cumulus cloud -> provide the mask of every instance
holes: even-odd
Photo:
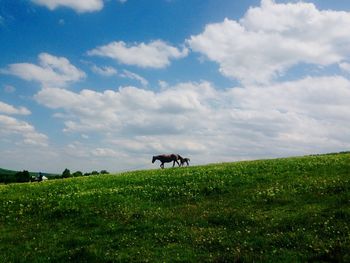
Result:
[[[96,157],[118,157],[118,153],[114,150],[109,148],[96,148],[91,151],[91,154]]]
[[[308,154],[348,150],[350,146],[350,108],[348,104],[350,100],[350,81],[344,77],[334,76],[330,77],[306,77],[299,80],[265,85],[253,85],[224,89],[218,89],[208,82],[194,83],[183,83],[173,86],[167,86],[157,92],[134,87],[122,87],[115,90],[95,91],[86,89],[78,92],[57,88],[44,88],[35,95],[35,101],[61,115],[58,120],[63,122],[65,133],[70,134],[83,135],[83,142],[74,142],[52,150],[62,157],[62,162],[73,169],[102,169],[115,170],[148,168],[155,167],[150,161],[151,156],[155,154],[177,152],[191,158],[192,164]],[[27,123],[8,116],[0,116],[0,134],[3,139],[5,132],[18,135],[24,143],[31,143],[29,139],[45,145],[47,139]]]
[[[97,74],[104,76],[112,76],[117,74],[117,70],[115,68],[108,66],[104,66],[100,67],[95,65],[92,65],[91,68],[92,71]]]
[[[0,101],[0,113],[2,113],[10,115],[16,114],[19,115],[28,115],[32,113],[27,109],[28,108],[22,107],[17,108],[13,106],[6,103]]]
[[[141,85],[145,87],[146,86],[148,85],[148,81],[146,79],[139,75],[133,72],[127,70],[123,70],[123,73],[120,74],[121,77],[135,80],[140,82]]]
[[[246,84],[253,83],[267,83],[286,72],[290,68],[300,63],[312,64],[319,66],[325,66],[339,63],[348,58],[350,50],[350,36],[346,30],[350,25],[350,13],[344,12],[318,10],[314,4],[301,2],[284,4],[276,3],[272,0],[262,0],[259,7],[250,8],[242,19],[238,21],[227,19],[220,23],[209,24],[201,34],[190,37],[187,42],[191,49],[204,55],[210,60],[217,62],[220,67],[220,72],[225,76],[239,80]]]
[[[34,126],[25,121],[23,121],[8,115],[28,115],[32,113],[25,107],[16,107],[7,103],[0,101],[0,141],[10,143],[11,146],[15,145],[19,145],[21,146],[25,145],[34,146],[40,146],[44,147],[48,146],[48,137],[44,134],[37,132]]]
[[[103,0],[32,0],[32,2],[39,5],[44,6],[51,10],[54,10],[59,7],[63,7],[70,8],[74,10],[79,13],[90,12],[98,11],[102,9],[104,5],[104,4]]]
[[[202,108],[199,101],[197,89],[201,89],[203,97],[207,89],[208,84],[196,85],[186,84],[158,93],[148,90],[140,89],[133,87],[123,87],[118,90],[107,90],[103,92],[99,92],[90,90],[83,90],[77,93],[62,89],[55,88],[41,90],[35,97],[38,102],[48,107],[55,109],[64,109],[69,116],[74,116],[80,120],[75,122],[73,118],[66,122],[66,131],[117,131],[125,134],[160,133],[176,133],[178,130],[183,129],[183,125],[177,125],[169,121],[169,117],[174,121],[187,119],[188,122],[195,122],[185,115]],[[177,90],[184,89],[180,92]]]
[[[343,62],[339,63],[339,65],[340,69],[348,73],[350,73],[350,63],[344,62]]]
[[[73,133],[102,134],[104,145],[90,150],[94,157],[106,155],[111,157],[118,153],[123,161],[131,155],[141,159],[145,166],[149,165],[146,157],[156,153],[177,152],[192,156],[199,163],[255,158],[283,156],[345,150],[350,147],[348,135],[350,131],[350,109],[348,105],[350,98],[350,81],[342,77],[307,77],[300,80],[261,86],[236,87],[224,90],[218,89],[208,82],[196,83],[182,83],[156,92],[133,87],[123,87],[116,90],[108,90],[101,92],[85,90],[78,93],[62,89],[43,89],[34,97],[39,103],[62,112],[66,132]],[[111,145],[116,146],[109,152]]]
[[[131,45],[129,45],[122,41],[117,42],[113,42],[103,46],[98,47],[95,49],[88,51],[88,55],[93,56],[97,56],[108,57],[114,59],[123,64],[139,66],[145,68],[163,68],[167,67],[170,63],[170,59],[177,59],[185,57],[188,55],[188,50],[185,48],[181,50],[164,42],[165,41],[157,40],[151,42],[147,44],[143,43]]]
[[[67,84],[78,81],[86,77],[85,73],[70,63],[69,60],[63,57],[58,57],[51,55],[47,53],[42,53],[38,55],[39,61],[39,65],[28,63],[17,63],[8,65],[7,69],[2,69],[0,73],[13,75],[28,81],[35,81],[40,83],[44,87],[63,87],[67,86]]]
[[[350,111],[346,101],[350,98],[350,81],[341,77],[320,77],[316,78],[308,77],[301,80],[270,85],[263,88],[259,87],[241,88],[230,90],[228,97],[233,98],[234,104],[238,109],[231,110],[232,119],[239,123],[244,127],[247,126],[268,137],[271,136],[276,139],[280,139],[281,143],[288,143],[288,138],[299,139],[301,143],[309,144],[310,148],[321,148],[328,144],[330,145],[338,139],[337,146],[349,146],[349,140],[345,139],[344,129],[346,130],[350,128],[347,124]],[[322,142],[322,143],[313,144],[313,142]]]
[[[20,138],[13,141],[13,142],[37,146],[48,146],[48,137],[45,135],[36,131],[34,127],[28,123],[24,121],[19,120],[13,117],[8,116],[0,114],[0,135],[4,138],[13,138],[17,136]]]

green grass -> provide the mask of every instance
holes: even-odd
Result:
[[[123,174],[75,178],[35,183],[0,185],[0,261],[5,262],[141,262],[250,262],[254,261],[261,262],[350,262],[350,153],[317,156],[218,164],[194,167],[131,172]]]

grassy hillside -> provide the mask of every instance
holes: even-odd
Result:
[[[195,167],[133,172],[117,175],[76,178],[38,183],[0,185],[0,258],[5,262],[60,262],[65,261],[88,262],[128,262],[132,261],[155,262],[171,261],[202,262],[215,262],[250,261],[273,262],[327,261],[350,262],[350,154],[317,156],[219,164]]]
[[[13,175],[17,172],[15,171],[9,170],[1,168],[0,169],[0,176],[7,175]]]

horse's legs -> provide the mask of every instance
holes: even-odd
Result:
[[[164,168],[164,163],[162,162],[160,166],[163,170]]]
[[[181,166],[179,162],[177,161],[179,160],[175,160],[179,167]]]

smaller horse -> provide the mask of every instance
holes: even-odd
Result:
[[[186,162],[187,166],[189,166],[190,159],[188,158],[182,158],[180,159],[181,163],[181,167],[182,165],[183,167]]]
[[[180,155],[176,154],[165,154],[161,155],[153,156],[152,161],[153,164],[156,160],[159,160],[161,163],[160,167],[163,169],[164,167],[164,163],[173,162],[173,167],[175,166],[175,162],[177,163],[180,168],[181,164],[177,161],[182,159],[182,157]]]

